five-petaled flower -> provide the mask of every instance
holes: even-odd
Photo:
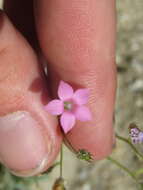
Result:
[[[85,122],[83,121],[87,121],[91,120],[91,115],[90,110],[84,105],[87,103],[89,96],[89,90],[84,88],[83,89],[79,89],[74,92],[73,88],[67,83],[63,82],[65,81],[60,81],[60,83],[58,89],[58,95],[59,99],[55,99],[49,102],[45,107],[46,110],[53,115],[61,115],[60,120],[61,127],[62,127],[65,133],[69,132],[74,126],[76,121],[76,119]]]

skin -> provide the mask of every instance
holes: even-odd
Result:
[[[44,130],[48,124],[49,128],[43,134],[44,138],[53,137],[52,149],[52,153],[48,158],[48,163],[39,173],[49,167],[54,160],[60,149],[62,134],[56,118],[48,114],[43,107],[48,101],[56,96],[57,88],[59,81],[63,80],[72,85],[75,89],[81,87],[90,89],[89,107],[93,117],[92,121],[83,123],[78,121],[75,126],[65,137],[67,142],[75,150],[84,149],[91,153],[95,160],[102,159],[111,153],[115,140],[113,129],[113,118],[115,98],[116,80],[115,55],[115,0],[79,0],[81,1],[74,0],[70,1],[64,0],[38,0],[34,1],[34,6],[27,0],[19,3],[19,0],[6,1],[4,5],[5,10],[9,17],[13,23],[13,26],[3,13],[0,16],[0,70],[0,116],[4,115],[8,113],[22,109],[29,111],[32,115],[41,125]],[[49,76],[47,81],[42,70],[42,58],[44,56],[48,62]],[[36,90],[32,90],[28,87],[36,80],[41,82],[35,82],[35,86]],[[23,80],[21,75],[26,76],[26,80]],[[15,168],[17,168],[17,160],[15,160]],[[25,12],[28,16],[22,17]],[[31,163],[27,163],[29,168]],[[23,166],[21,170],[26,170]],[[30,158],[30,152],[27,153]],[[35,20],[36,26],[33,25]],[[45,143],[50,143],[50,139],[49,141]]]

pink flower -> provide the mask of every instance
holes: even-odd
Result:
[[[89,90],[87,89],[79,89],[74,92],[72,87],[67,83],[66,83],[63,81],[61,81],[58,88],[58,95],[59,99],[55,99],[49,102],[45,107],[46,110],[53,115],[61,115],[60,119],[60,123],[65,133],[69,132],[74,126],[76,121],[76,119],[85,122],[83,121],[87,121],[91,120],[91,115],[90,110],[83,104],[86,104],[88,100],[89,94]]]

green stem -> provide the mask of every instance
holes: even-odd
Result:
[[[60,178],[64,177],[63,176],[63,145],[61,146],[60,157]]]
[[[123,170],[127,173],[128,173],[128,175],[132,177],[136,182],[138,182],[136,177],[133,172],[132,172],[127,168],[117,161],[111,157],[110,156],[106,158],[110,161]]]
[[[143,160],[143,156],[136,148],[129,140],[123,137],[118,135],[117,133],[116,136],[118,139],[123,141],[127,143],[139,157]]]
[[[137,184],[139,188],[139,190],[143,190],[143,185],[140,183],[139,182],[134,173],[132,172],[127,168],[117,161],[113,159],[113,158],[109,156],[108,158],[107,156],[107,160],[111,161],[113,163],[118,167],[125,171],[131,178],[132,176],[132,180],[133,178]]]

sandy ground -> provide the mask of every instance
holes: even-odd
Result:
[[[118,0],[117,3],[117,18],[118,22],[117,33],[117,54],[116,58],[118,71],[118,83],[117,100],[115,112],[116,119],[115,128],[116,132],[123,136],[128,137],[128,124],[133,121],[137,122],[143,130],[143,124],[142,126],[143,118],[143,56],[142,52],[143,46],[143,10],[143,0],[126,0],[122,1]],[[100,161],[90,165],[86,163],[80,161],[76,159],[74,155],[65,148],[64,169],[64,175],[67,180],[69,184],[68,190],[122,190],[126,189],[131,190],[135,190],[137,189],[136,185],[132,179],[126,173],[119,169],[114,165],[107,160]],[[116,148],[114,150],[111,156],[133,170],[139,168],[143,165],[141,161],[138,161],[136,156],[135,156],[130,148],[126,144],[121,142],[122,141],[117,140]],[[51,185],[59,172],[57,167],[49,176],[48,179],[41,181],[40,184],[43,190],[51,190]]]

